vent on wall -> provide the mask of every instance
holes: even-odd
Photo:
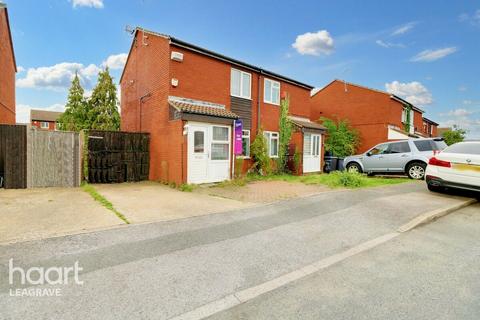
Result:
[[[183,61],[183,53],[172,51],[171,54],[171,60],[178,61],[180,62]]]

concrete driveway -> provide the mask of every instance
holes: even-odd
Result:
[[[125,224],[114,213],[106,209],[93,200],[91,196],[78,188],[38,188],[36,189],[0,189],[0,242],[22,241],[68,234],[91,230],[100,229]]]
[[[182,192],[159,183],[146,181],[144,182],[132,183],[112,184],[94,185],[95,189],[108,200],[113,204],[115,208],[125,216],[129,222],[136,223],[172,220],[232,210],[250,206],[253,204],[250,203],[203,194],[188,192]]]

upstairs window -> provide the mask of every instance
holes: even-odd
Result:
[[[231,95],[237,97],[248,99],[251,99],[251,74],[232,68],[231,71]]]
[[[267,103],[278,105],[280,104],[280,83],[269,79],[265,79],[264,82],[264,102]]]

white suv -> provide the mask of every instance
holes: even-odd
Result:
[[[436,153],[447,147],[442,138],[422,138],[418,139],[411,139],[407,140],[383,143],[376,146],[361,155],[349,156],[344,159],[344,165],[346,169],[351,172],[362,172],[370,174],[380,173],[382,174],[397,173],[406,173],[409,178],[419,180],[423,179],[425,175],[425,169],[429,160]]]

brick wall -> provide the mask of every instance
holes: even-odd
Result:
[[[15,68],[14,59],[11,47],[8,22],[5,9],[0,9],[0,124],[15,124]]]
[[[54,131],[56,129],[55,126],[55,122],[47,121],[32,121],[31,124],[34,127],[36,127],[43,130]],[[41,122],[48,122],[49,125],[48,129],[45,129],[41,128]]]

